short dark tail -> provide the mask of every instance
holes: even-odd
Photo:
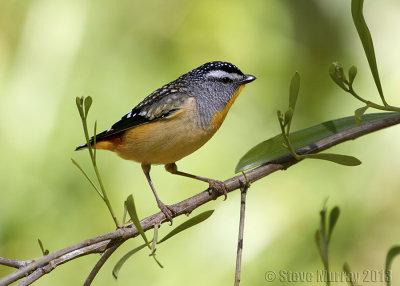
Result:
[[[76,147],[75,151],[76,151],[80,150],[85,149],[87,148],[87,144],[86,143],[81,145],[77,147]],[[94,138],[92,136],[89,141],[91,145],[92,143],[92,146],[94,142]],[[96,135],[96,140],[97,142],[98,135]]]
[[[87,148],[87,144],[82,144],[84,145],[81,145],[77,147],[76,147],[75,151],[82,150],[82,149],[86,149]]]
[[[111,150],[115,149],[113,144],[119,142],[119,134],[111,136],[108,135],[107,131],[102,132],[96,135],[96,148],[99,149]],[[75,151],[76,151],[88,148],[86,143],[76,147]],[[92,136],[89,141],[89,142],[93,147],[94,139]]]

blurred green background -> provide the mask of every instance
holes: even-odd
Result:
[[[354,64],[360,69],[355,86],[360,94],[374,101],[379,99],[360,43],[351,19],[349,1],[297,0],[269,1],[186,1],[180,0],[160,1],[35,0],[31,1],[0,0],[0,256],[24,260],[40,256],[37,238],[52,252],[94,236],[113,231],[114,226],[105,206],[71,162],[71,156],[90,171],[89,157],[86,152],[74,152],[74,147],[84,142],[80,120],[75,104],[75,96],[93,96],[94,102],[90,114],[90,124],[98,120],[98,131],[106,129],[155,89],[207,61],[220,60],[232,62],[244,72],[256,75],[258,79],[246,87],[232,108],[224,124],[214,138],[197,152],[179,162],[180,170],[222,180],[231,177],[236,163],[249,148],[279,132],[276,110],[286,108],[290,78],[297,69],[301,76],[301,90],[292,130],[299,129],[327,120],[352,114],[361,104],[337,88],[327,73],[330,62],[338,60],[347,68]],[[314,241],[314,233],[318,226],[320,209],[327,197],[329,206],[339,205],[342,212],[331,245],[331,270],[339,271],[346,260],[354,271],[383,271],[385,255],[388,249],[400,240],[399,126],[335,147],[332,151],[354,155],[364,163],[360,166],[349,168],[322,161],[305,161],[283,172],[279,172],[253,184],[248,194],[241,285],[290,285],[284,282],[267,283],[264,278],[265,272],[282,270],[315,272],[323,268]],[[221,198],[196,211],[215,209],[214,215],[204,223],[161,245],[158,250],[158,258],[166,268],[160,269],[144,250],[124,266],[117,282],[113,281],[111,269],[119,257],[142,242],[140,238],[128,242],[113,255],[95,280],[94,285],[228,285],[233,284],[239,213],[240,193],[234,192],[223,202]],[[389,103],[399,106],[400,50],[400,2],[396,0],[365,1],[365,13],[374,41],[383,88]],[[108,152],[98,152],[98,161],[115,210],[122,217],[124,199],[133,192],[140,217],[152,215],[158,209],[139,164],[123,160]],[[203,183],[170,175],[158,166],[152,168],[152,178],[164,203],[175,203],[206,189]],[[63,265],[39,281],[37,285],[81,285],[99,256],[91,255]],[[394,286],[400,282],[400,261],[393,263]],[[0,266],[0,277],[10,273],[11,269]],[[164,235],[171,229],[164,224],[160,231]],[[187,219],[181,217],[174,220],[175,226]],[[384,284],[359,281],[364,285]],[[315,281],[304,285],[323,285]]]

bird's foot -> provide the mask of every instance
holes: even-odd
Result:
[[[228,199],[227,198],[227,187],[225,183],[221,181],[217,180],[213,180],[211,179],[207,182],[209,182],[209,192],[212,193],[212,191],[215,191],[219,193],[224,195],[224,200]]]
[[[160,201],[157,202],[159,208],[163,213],[168,221],[170,221],[170,225],[172,225],[173,219],[172,219],[175,212],[173,208],[171,206],[167,205],[166,205]]]

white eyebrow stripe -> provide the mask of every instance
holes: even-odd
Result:
[[[208,77],[215,78],[220,78],[227,77],[231,79],[238,79],[242,77],[238,74],[234,73],[229,73],[225,71],[221,70],[214,70],[209,72],[205,75]]]

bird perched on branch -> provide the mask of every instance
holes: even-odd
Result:
[[[164,164],[167,171],[171,173],[203,181],[209,183],[209,187],[226,193],[225,184],[219,181],[178,171],[175,162],[197,150],[209,140],[220,127],[233,103],[246,84],[256,79],[253,75],[243,74],[234,64],[218,61],[206,63],[158,89],[149,95],[141,102],[107,130],[96,135],[96,149],[113,151],[123,158],[141,163],[142,168],[156,199],[158,206],[168,220],[172,222],[173,209],[161,202],[156,192],[150,176],[151,165]],[[86,143],[76,148],[76,150],[87,148]],[[92,137],[91,144],[95,141]]]

